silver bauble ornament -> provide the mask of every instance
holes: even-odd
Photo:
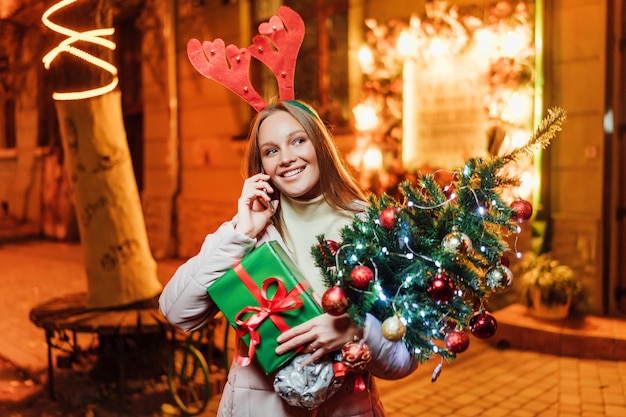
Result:
[[[494,292],[502,291],[508,289],[512,285],[514,276],[510,269],[504,265],[498,264],[487,271],[485,275],[485,284],[486,288]]]

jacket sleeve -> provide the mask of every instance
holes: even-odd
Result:
[[[188,260],[180,266],[165,286],[160,296],[159,301],[160,310],[169,322],[185,330],[193,330],[202,326],[218,311],[215,305],[207,294],[207,288],[256,246],[256,241],[236,231],[233,222],[225,222],[212,234],[207,235],[198,254]]]
[[[418,364],[415,355],[411,354],[403,341],[399,341],[393,342],[385,338],[382,334],[382,326],[379,320],[372,315],[368,313],[366,317],[363,338],[370,350],[372,357],[367,369],[376,377],[390,380],[403,378],[409,375],[417,368]]]

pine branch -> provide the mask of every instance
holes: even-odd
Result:
[[[542,121],[526,144],[513,150],[506,154],[496,157],[497,159],[501,159],[505,165],[510,162],[533,156],[534,152],[540,149],[545,149],[556,136],[561,129],[566,117],[566,112],[558,106],[547,110],[548,114]]]

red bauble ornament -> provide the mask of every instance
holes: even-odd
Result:
[[[335,316],[339,316],[343,314],[347,311],[349,304],[349,299],[342,287],[335,286],[327,290],[326,290],[322,297],[321,303],[324,311],[331,315]]]
[[[433,276],[429,282],[428,285],[427,291],[429,295],[434,301],[442,303],[446,303],[451,300],[454,294],[454,286],[449,276],[445,272],[441,272]]]
[[[334,257],[341,246],[336,241],[330,240],[325,240],[323,245],[320,243],[318,243],[318,247],[321,253],[322,259],[324,263],[327,267],[331,267],[335,266],[335,261]],[[326,252],[324,249],[324,245],[327,247],[333,257],[333,258],[328,257]]]
[[[500,262],[503,266],[510,267],[510,261],[508,257],[509,256],[502,255],[500,258]]]
[[[522,199],[519,199],[512,202],[510,206],[514,211],[513,215],[518,222],[524,222],[530,219],[533,212],[533,208],[530,202]]]
[[[350,278],[354,287],[358,289],[365,290],[368,288],[370,283],[374,278],[374,274],[372,270],[368,267],[363,265],[359,265],[353,269],[350,273]]]
[[[483,312],[477,312],[470,318],[469,325],[470,330],[472,334],[476,337],[480,339],[486,339],[492,337],[496,333],[497,327],[497,322],[495,318],[491,314]]]
[[[331,254],[334,256],[335,256],[338,251],[340,248],[340,247],[339,243],[333,240],[325,240],[325,243],[329,249]]]
[[[388,230],[392,230],[395,226],[396,216],[398,209],[394,207],[390,207],[383,210],[380,215],[379,218],[381,226]]]
[[[455,353],[460,353],[465,351],[468,347],[470,342],[469,337],[466,332],[462,331],[452,331],[447,333],[444,339],[445,346],[450,352]]]
[[[363,342],[353,341],[351,342],[347,342],[343,347],[341,351],[341,359],[343,364],[350,369],[358,371],[364,369],[371,359],[371,354],[368,346]]]

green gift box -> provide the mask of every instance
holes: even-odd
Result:
[[[268,375],[287,363],[297,352],[293,350],[280,355],[275,354],[275,349],[278,345],[276,338],[283,332],[323,313],[321,307],[314,301],[311,287],[291,259],[277,241],[269,241],[258,246],[208,288],[207,292],[248,347],[248,357],[237,357],[240,364],[247,365],[253,356]]]

